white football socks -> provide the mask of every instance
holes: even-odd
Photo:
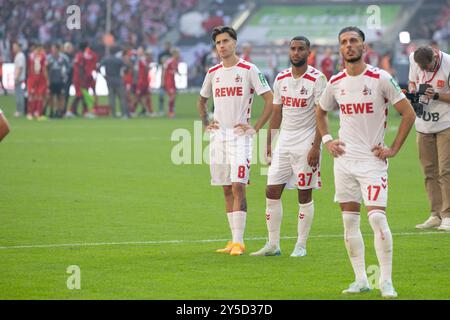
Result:
[[[234,231],[233,236],[233,242],[235,243],[239,243],[244,244],[244,239],[243,241],[246,222],[246,217],[247,213],[244,211],[235,211],[232,213],[233,217],[233,227]]]
[[[387,222],[386,216],[384,211],[380,210],[373,210],[368,213],[369,221],[374,233],[374,242],[376,253],[378,259],[380,270],[380,284],[386,281],[392,282],[392,262],[393,242],[392,235]]]
[[[304,248],[306,248],[306,244],[307,240],[311,227],[314,215],[314,203],[312,200],[311,202],[304,204],[299,203],[298,227],[298,236],[297,243]]]
[[[355,275],[355,280],[360,281],[367,281],[367,277],[365,267],[365,259],[364,255],[365,251],[364,243],[360,229],[360,217],[359,212],[355,212],[343,211],[342,214],[344,226],[345,240],[345,244]]]
[[[266,222],[269,235],[269,244],[279,247],[280,243],[280,230],[283,213],[283,211],[281,199],[270,199],[266,198]]]
[[[234,229],[233,216],[233,212],[227,212],[227,216],[229,224],[230,229],[231,231],[232,239],[234,239]]]

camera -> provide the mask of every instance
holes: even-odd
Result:
[[[419,89],[416,93],[405,92],[405,96],[409,99],[414,110],[417,116],[420,117],[423,115],[424,110],[424,106],[420,101],[419,103],[420,97],[420,96],[425,95],[425,91],[429,88],[433,87],[432,86],[428,84],[421,84],[419,85]]]

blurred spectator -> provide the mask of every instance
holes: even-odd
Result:
[[[378,67],[380,64],[381,57],[379,53],[374,50],[371,43],[367,43],[366,46],[366,52],[364,56],[364,62],[371,65],[375,67]]]
[[[14,38],[21,41],[24,49],[28,48],[25,44],[29,41],[45,43],[57,40],[63,42],[69,41],[78,44],[81,40],[82,34],[91,43],[101,43],[101,37],[105,30],[106,18],[106,1],[92,0],[75,1],[82,13],[81,18],[81,31],[68,29],[66,25],[66,8],[75,2],[70,0],[51,0],[47,1],[25,0],[18,0],[14,1],[0,0],[0,39],[10,41],[10,35],[1,30],[14,30]],[[134,47],[141,45],[146,46],[154,43],[170,29],[176,26],[181,15],[197,5],[198,0],[144,0],[140,1],[132,0],[114,0],[112,7],[112,28],[111,32],[121,44],[130,44]],[[94,51],[99,51],[100,47],[94,47]],[[9,56],[4,61],[11,61]]]
[[[394,68],[392,66],[392,52],[388,51],[383,56],[380,63],[380,68],[383,69],[388,72],[391,76],[395,77],[396,72]]]
[[[307,60],[308,65],[313,66],[311,67],[317,68],[317,55],[319,47],[316,45],[312,45],[311,48],[311,52],[308,58],[308,62]]]
[[[33,47],[28,57],[27,66],[27,84],[28,96],[27,115],[27,119],[32,120],[34,116],[37,120],[44,120],[47,118],[43,115],[44,107],[44,102],[47,95],[48,85],[48,77],[46,65],[47,65],[46,58],[46,54],[42,45],[38,44]]]
[[[202,25],[204,29],[206,34],[210,34],[212,31],[214,27],[224,25],[225,23],[224,19],[223,18],[220,13],[210,13],[209,17],[203,21]]]
[[[135,92],[135,100],[132,106],[131,112],[134,113],[139,103],[142,105],[142,109],[141,114],[144,114],[148,116],[154,116],[152,106],[150,87],[150,79],[149,74],[150,68],[150,64],[152,61],[152,54],[151,50],[144,51],[144,50],[141,46],[137,51],[137,80]],[[145,102],[145,108],[143,107]]]
[[[70,94],[70,87],[72,83],[73,73],[74,50],[72,43],[68,42],[66,42],[63,47],[63,52],[62,54],[66,56],[68,63],[67,77],[66,82],[64,86],[64,102],[63,113],[66,114],[67,110],[68,101]]]
[[[251,58],[250,55],[252,51],[252,45],[248,42],[247,42],[243,44],[242,49],[243,51],[241,57],[244,60],[248,62],[251,62]]]
[[[164,72],[163,81],[165,90],[169,98],[169,107],[168,114],[169,118],[175,118],[175,107],[176,91],[175,78],[175,74],[178,74],[178,70],[179,58],[180,54],[178,49],[174,49],[170,58],[166,60],[164,67]]]
[[[325,51],[324,56],[321,62],[320,69],[322,72],[327,78],[329,80],[334,73],[335,69],[333,57],[332,58],[333,52],[331,48],[326,48]]]
[[[15,117],[21,116],[25,114],[25,94],[24,90],[26,77],[26,58],[18,42],[13,42],[14,63],[15,69],[14,80],[15,86],[16,108]]]
[[[82,42],[79,47],[79,50],[75,56],[73,66],[73,80],[72,80],[75,90],[75,98],[72,103],[71,110],[67,112],[66,117],[72,117],[78,115],[77,111],[79,102],[82,102],[83,110],[83,115],[87,115],[88,111],[88,107],[86,99],[84,95],[83,96],[83,91],[87,89],[89,84],[90,84],[92,75],[90,76],[86,73],[88,64],[85,57],[85,52],[88,47],[87,42]]]
[[[51,47],[51,52],[47,58],[47,62],[48,74],[50,86],[50,118],[60,118],[65,114],[63,113],[64,107],[64,86],[67,82],[69,67],[69,63],[68,58],[64,55],[60,53],[60,44],[53,44]]]
[[[204,73],[208,72],[209,68],[219,63],[220,63],[220,58],[217,52],[217,49],[215,45],[214,44],[211,48],[211,51],[205,54],[203,60],[203,73]]]
[[[4,62],[8,62],[10,61],[9,57],[10,43],[5,39],[2,41],[0,41],[0,85],[3,91],[4,95],[8,94],[7,93],[7,92],[3,85],[2,78],[2,66]]]
[[[161,71],[161,85],[159,93],[159,116],[163,116],[164,114],[164,99],[165,95],[164,80],[163,82],[165,70],[164,68],[166,60],[170,58],[172,54],[171,53],[171,44],[170,42],[166,42],[164,46],[164,50],[158,54],[158,67]]]
[[[120,100],[122,117],[125,119],[128,119],[130,115],[126,99],[125,87],[123,81],[122,75],[123,71],[127,66],[123,59],[116,56],[115,53],[117,53],[117,48],[112,48],[111,55],[102,59],[100,63],[100,67],[104,67],[105,73],[105,78],[107,83],[109,94],[109,104],[111,108],[112,117],[116,118],[116,96],[118,96]]]

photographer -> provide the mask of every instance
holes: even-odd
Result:
[[[439,230],[450,231],[450,56],[429,46],[421,46],[410,56],[409,91],[415,94],[407,96],[411,99],[417,116],[415,122],[420,161],[425,175],[425,184],[431,206],[431,216],[422,224],[418,224],[415,228],[424,229],[437,227]]]

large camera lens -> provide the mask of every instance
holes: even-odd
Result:
[[[412,106],[417,116],[420,117],[423,115],[423,107],[422,103],[415,102],[417,103],[412,103]]]

